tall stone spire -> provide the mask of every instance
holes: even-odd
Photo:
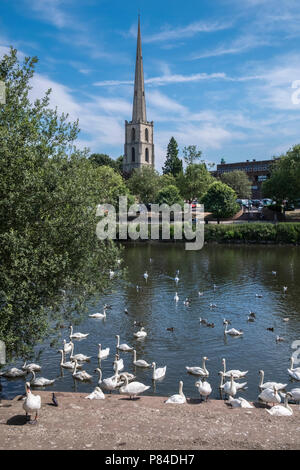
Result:
[[[132,122],[147,122],[146,113],[146,104],[145,99],[144,80],[143,68],[142,49],[141,42],[140,21],[140,14],[138,17],[138,33],[137,40],[136,61],[135,72],[134,95],[133,105]]]

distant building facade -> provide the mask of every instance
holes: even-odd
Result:
[[[138,23],[137,49],[136,54],[135,79],[134,88],[132,119],[131,121],[125,121],[125,144],[124,149],[123,172],[125,175],[130,173],[136,168],[140,168],[144,166],[150,166],[154,167],[154,154],[153,131],[153,121],[148,123],[146,113],[146,106],[144,82],[140,25],[140,17]]]
[[[270,160],[258,161],[254,160],[246,160],[245,162],[233,163],[222,163],[217,165],[217,170],[213,172],[216,177],[220,176],[224,173],[239,170],[244,171],[252,182],[252,199],[262,199],[262,192],[261,187],[263,182],[270,177],[271,167],[274,163],[274,159]]]

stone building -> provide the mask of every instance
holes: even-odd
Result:
[[[124,150],[123,171],[125,175],[130,173],[136,168],[140,168],[144,166],[150,166],[154,167],[154,155],[153,132],[153,121],[148,123],[146,113],[146,106],[144,82],[142,53],[140,23],[140,18],[139,16],[138,25],[137,47],[136,56],[135,74],[132,121],[125,121],[125,143]]]

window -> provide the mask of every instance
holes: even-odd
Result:
[[[131,133],[131,139],[133,143],[135,140],[135,128],[132,128]]]
[[[149,153],[148,148],[146,148],[145,153],[145,161],[148,162],[149,162]]]
[[[145,130],[145,139],[147,143],[149,140],[149,133],[147,127]]]
[[[132,162],[135,162],[135,149],[136,148],[132,147],[132,153],[131,151],[132,155]]]

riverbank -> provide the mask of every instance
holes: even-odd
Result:
[[[300,405],[291,405],[294,413],[291,417],[272,417],[261,406],[250,409],[232,409],[220,400],[213,400],[203,403],[194,399],[183,405],[165,405],[165,398],[143,396],[133,401],[119,394],[107,395],[105,400],[88,400],[84,398],[87,394],[62,392],[56,393],[59,404],[57,408],[51,405],[51,392],[33,391],[42,397],[42,406],[38,424],[32,426],[26,423],[21,401],[17,399],[3,401],[0,410],[0,449],[70,449],[137,450],[182,450],[235,449],[246,450],[295,449],[300,450]]]

